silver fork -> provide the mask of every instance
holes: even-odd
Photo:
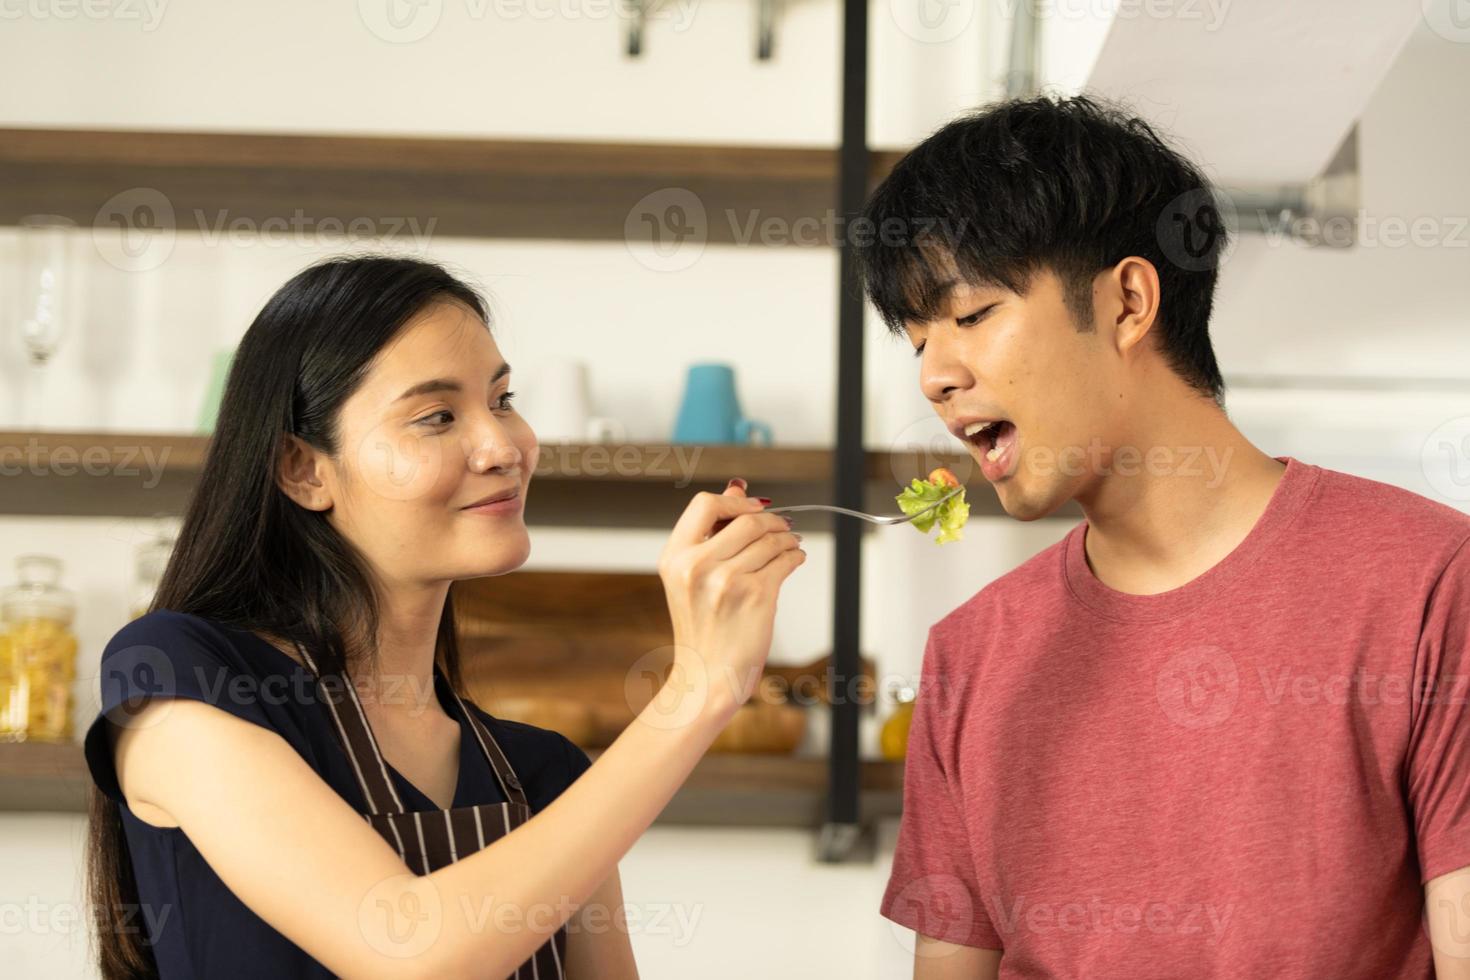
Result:
[[[842,514],[864,520],[879,525],[888,526],[907,523],[928,513],[964,490],[963,486],[954,489],[924,509],[908,515],[880,516],[829,505],[798,505],[766,508],[762,513],[789,513],[809,511],[825,511]]]

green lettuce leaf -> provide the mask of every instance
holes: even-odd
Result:
[[[937,508],[913,520],[912,525],[922,533],[928,534],[937,524],[940,530],[935,540],[937,544],[960,540],[962,536],[961,529],[969,517],[969,507],[963,487],[958,494]],[[954,488],[942,483],[925,481],[915,478],[895,499],[901,511],[907,516],[923,510],[942,498]]]

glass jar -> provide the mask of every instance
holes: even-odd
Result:
[[[130,605],[130,619],[137,619],[147,613],[160,584],[175,542],[173,537],[163,533],[159,533],[138,545],[135,554],[135,570],[133,590]]]
[[[903,760],[906,755],[906,750],[912,719],[916,690],[912,687],[906,686],[899,689],[895,695],[897,705],[892,713],[885,721],[880,732],[880,749],[885,758],[891,760]]]
[[[71,593],[59,585],[63,562],[47,555],[25,555],[16,559],[19,584],[0,594],[0,741],[71,741],[73,728],[73,691],[77,642],[71,628],[76,603]]]

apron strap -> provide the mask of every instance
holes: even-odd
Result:
[[[469,722],[471,728],[480,744],[482,750],[488,759],[504,794],[509,802],[530,808],[522,785],[509,761],[488,729],[466,705],[457,692],[453,692],[458,707],[461,713]]]
[[[318,687],[322,692],[371,814],[375,816],[384,813],[405,813],[406,809],[389,776],[386,762],[373,735],[353,686],[339,674],[321,675],[314,661],[299,641],[296,646],[303,659],[317,677]]]
[[[302,644],[296,643],[297,649],[317,680],[372,815],[407,812],[387,770],[387,763],[373,735],[353,685],[339,674],[322,675]],[[458,693],[451,690],[460,714],[466,719],[506,798],[510,802],[530,809],[523,788],[511,764],[488,729],[468,707]]]

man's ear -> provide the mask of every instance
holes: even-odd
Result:
[[[287,434],[277,469],[277,484],[294,502],[306,509],[316,511],[326,511],[332,507],[331,491],[320,473],[328,462],[325,456],[293,434]]]
[[[1159,315],[1160,287],[1157,269],[1147,260],[1134,255],[1122,260],[1107,274],[1116,305],[1113,324],[1114,342],[1120,354],[1126,354],[1135,349],[1151,330]]]

